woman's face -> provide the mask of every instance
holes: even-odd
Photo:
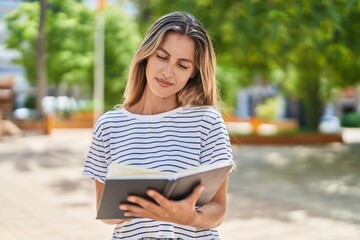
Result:
[[[192,77],[195,71],[195,46],[194,42],[190,37],[174,32],[168,32],[163,42],[159,47],[148,59],[146,70],[146,77],[147,81],[146,92],[153,98],[160,98],[164,100],[176,101],[176,95],[186,84],[190,77]]]

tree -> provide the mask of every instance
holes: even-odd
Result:
[[[8,48],[16,49],[19,53],[19,58],[14,60],[14,62],[24,67],[26,71],[25,72],[27,78],[32,84],[36,83],[36,58],[34,49],[36,49],[36,42],[38,31],[39,5],[32,3],[22,3],[19,7],[9,14],[10,15],[5,16],[5,20],[9,35],[5,43]]]
[[[286,41],[282,41],[281,45],[287,53],[280,62],[286,63],[295,67],[297,74],[297,78],[294,84],[296,87],[296,92],[291,92],[300,99],[304,106],[305,118],[305,126],[311,130],[316,130],[319,119],[323,111],[325,103],[329,101],[331,90],[336,87],[357,84],[360,80],[360,49],[356,43],[357,40],[360,36],[360,22],[358,21],[360,17],[360,4],[356,1],[304,1],[293,3],[286,1],[279,1],[273,6],[282,14],[283,20],[277,25],[282,27],[284,33],[287,37]]]
[[[113,6],[106,8],[105,14],[105,108],[109,109],[114,107],[114,105],[119,104],[122,100],[123,93],[128,79],[128,72],[131,60],[139,44],[141,39],[138,26],[134,18],[124,11],[122,8]]]
[[[41,15],[47,19],[43,27],[44,35],[47,37],[43,44],[38,45],[38,47],[43,46],[43,51],[47,54],[41,59],[45,62],[48,81],[48,84],[56,87],[62,82],[66,82],[70,85],[74,83],[87,85],[91,84],[92,74],[91,70],[93,65],[92,59],[93,55],[93,13],[82,4],[74,0],[48,0],[46,15]],[[19,58],[14,61],[24,67],[26,76],[28,80],[31,84],[38,84],[38,77],[36,73],[36,59],[37,39],[44,39],[38,33],[37,28],[41,19],[39,19],[39,6],[38,2],[25,2],[4,18],[8,29],[9,35],[6,41],[7,47],[18,50],[20,54]]]
[[[47,5],[46,0],[40,0],[40,7],[39,24],[39,28],[37,42],[37,73],[38,81],[37,102],[37,108],[38,112],[42,113],[42,100],[46,95],[46,76],[45,55],[44,49],[45,41],[45,35],[44,31],[45,23],[45,18],[47,7]]]
[[[45,33],[47,37],[45,43],[45,59],[48,84],[56,88],[62,83],[80,85],[87,94],[88,98],[92,98],[94,57],[94,12],[78,1],[74,0],[48,0],[48,8],[46,14]],[[112,6],[106,9],[105,30],[105,104],[108,109],[121,101],[121,97],[125,87],[130,60],[140,40],[139,32],[137,24],[125,11],[118,7]],[[6,43],[7,47],[18,50],[21,56],[14,61],[24,67],[27,79],[32,84],[38,84],[38,79],[36,73],[36,41],[38,37],[39,7],[38,2],[24,2],[5,18],[9,34]]]
[[[306,118],[305,127],[311,130],[316,130],[325,102],[329,99],[330,91],[333,87],[358,83],[360,79],[360,50],[357,42],[360,37],[360,4],[357,0],[343,1],[315,1],[311,0],[297,1],[275,0],[250,0],[240,1],[228,0],[224,1],[198,0],[193,1],[187,0],[170,1],[158,0],[138,0],[140,12],[139,20],[147,22],[152,21],[151,16],[159,16],[168,12],[177,10],[190,12],[199,18],[205,25],[213,39],[218,58],[218,64],[228,69],[238,69],[242,73],[238,79],[239,85],[250,84],[254,76],[259,75],[270,80],[274,70],[281,69],[285,74],[285,86],[291,84],[295,90],[287,94],[297,98],[303,103]],[[226,97],[227,93],[223,92],[222,97]]]

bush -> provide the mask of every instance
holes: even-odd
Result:
[[[341,116],[341,126],[344,127],[360,127],[360,114],[356,112],[350,112],[352,113],[347,113]]]
[[[281,105],[280,98],[278,97],[271,97],[266,100],[261,104],[257,105],[255,109],[256,115],[258,117],[265,120],[275,120],[279,117],[281,110]]]
[[[25,100],[24,105],[25,108],[32,109],[36,109],[36,105],[37,101],[36,95],[28,95]]]

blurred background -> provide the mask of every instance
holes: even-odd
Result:
[[[27,224],[24,229],[39,229],[46,225],[52,234],[39,231],[33,236],[58,236],[54,239],[83,239],[86,235],[75,235],[87,228],[86,239],[100,239],[111,230],[91,222],[94,200],[92,183],[81,176],[81,168],[91,137],[91,129],[98,116],[121,102],[131,59],[149,25],[160,16],[172,11],[185,11],[193,14],[203,23],[212,38],[217,58],[217,83],[222,101],[219,108],[228,128],[238,169],[231,177],[227,218],[221,228],[225,239],[360,239],[360,160],[359,156],[360,128],[360,2],[356,0],[339,1],[331,0],[288,1],[282,0],[230,0],[226,1],[204,0],[27,0],[0,0],[0,162],[1,182],[10,181],[0,187],[0,203],[7,205],[0,216],[15,215],[12,219],[0,217],[0,239],[24,239],[19,233],[19,209],[25,209],[30,217],[40,221]],[[30,197],[34,206],[46,206],[44,198],[49,200],[48,206],[52,211],[33,212],[28,206],[15,200]],[[56,226],[46,222],[59,212],[63,215],[56,223],[67,229],[66,234],[55,231]],[[21,186],[30,179],[38,185],[32,190]],[[62,222],[71,223],[71,229]],[[74,219],[84,224],[75,224]]]

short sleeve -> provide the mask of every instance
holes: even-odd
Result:
[[[223,119],[220,114],[216,112],[216,114],[212,115],[212,121],[209,125],[208,132],[203,141],[202,146],[201,159],[200,157],[201,164],[207,164],[224,163],[233,165],[231,172],[235,170],[235,164],[233,160],[233,155],[228,133]]]
[[[93,128],[93,132],[91,144],[89,150],[87,154],[85,163],[84,164],[83,175],[88,176],[102,183],[106,183],[105,182],[107,171],[107,151],[106,144],[102,136],[102,128],[101,123],[102,122],[98,121]]]

